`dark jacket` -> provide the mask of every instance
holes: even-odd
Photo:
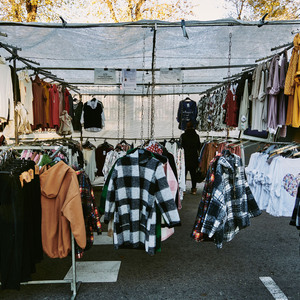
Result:
[[[198,156],[200,149],[200,145],[201,147],[199,136],[196,132],[195,129],[187,129],[181,136],[181,144],[184,149],[185,157],[185,165],[187,169],[193,168],[197,168],[198,164]]]

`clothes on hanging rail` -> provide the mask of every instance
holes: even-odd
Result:
[[[197,130],[202,131],[221,131],[226,128],[225,119],[225,114],[226,112],[223,107],[225,104],[227,93],[226,89],[223,87],[212,93],[204,95],[198,102],[197,107],[198,110],[197,115],[197,120],[198,124],[197,126]]]
[[[40,171],[41,197],[42,221],[42,242],[44,251],[50,258],[62,258],[67,256],[71,250],[71,230],[79,247],[83,249],[86,247],[86,233],[78,181],[76,173],[73,169],[63,162],[61,160],[49,169],[45,165]]]
[[[151,255],[154,255],[156,250],[156,207],[158,208],[168,226],[172,227],[180,225],[180,220],[177,208],[173,197],[167,182],[162,163],[157,159],[148,151],[144,149],[135,149],[130,153],[121,158],[117,161],[109,179],[105,208],[105,222],[109,222],[112,217],[114,220],[114,244],[116,249],[123,248],[142,248]]]
[[[89,178],[92,183],[95,179],[96,173],[98,169],[97,170],[96,161],[96,153],[95,151],[96,147],[91,143],[88,140],[82,145],[83,149],[84,167],[83,167]]]
[[[185,159],[184,150],[181,146],[180,142],[175,140],[174,138],[174,140],[170,139],[172,140],[166,142],[165,145],[166,150],[172,154],[174,158],[174,162],[176,167],[176,169],[172,167],[173,171],[178,180],[180,200],[182,201],[183,199],[183,195],[186,190],[186,185],[185,164]],[[171,161],[171,160],[169,157],[169,161]],[[171,166],[172,166],[172,162],[171,162]]]
[[[21,98],[21,102],[24,106],[28,114],[28,119],[30,124],[33,125],[33,99],[32,82],[28,72],[28,70],[22,70],[17,73],[19,82],[20,92]]]
[[[82,131],[82,126],[80,122],[81,117],[83,108],[83,103],[75,98],[74,97],[73,106],[73,117],[71,114],[72,120],[72,122],[74,131]]]
[[[112,145],[105,141],[105,142],[101,144],[97,147],[95,151],[95,155],[97,171],[96,175],[99,176],[103,176],[103,169],[107,153],[108,153],[114,149],[113,145]]]
[[[222,107],[225,111],[225,122],[228,127],[237,127],[238,125],[239,108],[239,104],[236,97],[235,91],[235,87],[232,85],[228,88],[226,97],[225,102]]]
[[[222,152],[225,149],[230,149],[231,152],[241,157],[242,157],[242,153],[240,145],[234,145],[234,143],[229,141],[215,140],[205,140],[201,148],[198,160],[198,166],[200,170],[202,182],[205,178],[209,167],[210,162],[217,154]]]
[[[186,129],[186,125],[189,121],[192,122],[195,127],[196,127],[197,123],[196,119],[197,117],[197,105],[195,101],[187,97],[186,99],[180,101],[177,114],[177,120],[179,124],[178,127],[179,129],[184,130]]]
[[[0,57],[0,120],[3,124],[3,122],[7,122],[9,120],[13,120],[14,116],[14,104],[13,87],[12,82],[11,71],[10,67],[6,64],[4,57]]]
[[[225,149],[222,154],[218,154],[211,163],[209,170],[207,174],[205,187],[201,198],[195,223],[192,233],[192,238],[198,241],[203,241],[208,239],[212,239],[218,248],[222,248],[224,242],[230,242],[239,231],[249,226],[251,217],[259,216],[261,213],[253,196],[250,189],[245,176],[245,171],[240,157]]]
[[[103,103],[95,98],[92,98],[92,99],[85,103],[84,103],[80,122],[83,125],[85,130],[93,132],[98,132],[102,130],[103,127],[104,129],[105,123],[105,119]]]
[[[86,238],[86,247],[83,249],[79,247],[77,243],[76,244],[75,252],[77,258],[82,258],[84,251],[88,250],[92,247],[94,240],[94,233],[95,231],[98,235],[102,233],[102,225],[101,225],[97,207],[96,205],[95,198],[91,182],[88,176],[83,169],[76,172],[79,184],[81,200],[85,222]]]
[[[28,117],[28,113],[26,109],[22,103],[20,102],[19,101],[15,108],[18,117],[18,121],[17,128],[18,134],[25,134],[32,133],[31,126]],[[9,121],[7,125],[4,129],[3,132],[4,136],[9,137],[14,137],[15,135],[15,121],[14,119],[10,121]]]
[[[14,159],[2,161],[0,168],[0,183],[1,187],[0,192],[0,252],[1,289],[20,289],[20,282],[31,280],[31,274],[35,272],[35,264],[41,260],[43,256],[41,237],[41,210],[39,177],[33,161],[26,161]]]
[[[110,150],[106,155],[105,160],[102,171],[104,177],[104,181],[106,181],[107,178],[110,171],[114,165],[117,160],[127,154],[126,153],[126,152],[117,147],[113,150]]]
[[[296,197],[298,184],[300,181],[300,158],[294,158],[284,157],[281,155],[276,155],[272,157],[266,153],[254,152],[256,153],[251,154],[248,166],[246,168],[246,172],[250,188],[260,208],[261,209],[274,216],[283,216],[290,217],[292,214]]]

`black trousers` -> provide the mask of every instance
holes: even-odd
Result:
[[[185,175],[186,177],[189,170],[191,178],[192,183],[192,187],[193,189],[196,188],[197,181],[196,180],[196,172],[197,166],[193,167],[189,166],[190,167],[186,167],[185,171]]]

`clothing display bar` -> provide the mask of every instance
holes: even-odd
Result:
[[[215,65],[213,66],[205,66],[185,67],[178,67],[178,69],[183,70],[192,70],[211,69],[224,69],[228,68],[228,65]],[[43,67],[43,69],[52,70],[69,70],[71,71],[76,70],[80,70],[93,71],[96,69],[94,68],[82,68],[74,67],[70,68],[62,67]],[[234,68],[251,67],[256,65],[250,64],[240,64],[238,65],[232,65],[229,67]],[[136,69],[136,71],[142,71],[140,72],[147,71],[151,71],[151,69],[146,69],[148,68],[144,69]],[[115,71],[122,71],[122,69],[120,68],[114,68]],[[161,70],[157,68],[153,70],[155,71],[159,71]],[[170,69],[177,69],[177,67],[174,67]]]
[[[72,300],[76,298],[77,292],[80,286],[81,282],[77,282],[76,276],[76,272],[75,249],[75,241],[73,235],[71,231],[71,244],[72,250],[71,254],[72,258],[72,278],[70,279],[56,280],[43,280],[22,282],[19,284],[23,285],[44,284],[55,284],[70,283],[71,285],[72,296],[71,299]],[[42,146],[44,145],[38,146],[24,145],[22,146],[2,146],[1,145],[0,150],[6,151],[11,150],[51,150],[55,149],[57,150],[61,150],[63,149],[68,155],[69,164],[72,164],[72,150],[65,146]]]

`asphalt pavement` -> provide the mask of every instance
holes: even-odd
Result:
[[[81,283],[76,299],[141,299],[145,300],[180,299],[264,299],[289,299],[300,300],[300,244],[299,233],[295,227],[289,225],[289,217],[274,217],[264,212],[258,217],[251,219],[251,226],[240,231],[232,241],[224,244],[222,249],[217,249],[212,242],[196,243],[190,236],[195,219],[203,184],[199,184],[197,195],[185,194],[180,213],[182,226],[175,229],[175,234],[162,243],[162,251],[150,257],[144,250],[114,249],[112,244],[94,246],[85,253],[81,262],[121,262],[116,282]],[[69,284],[40,284],[21,286],[20,291],[10,290],[0,291],[0,299],[70,299],[72,295]],[[62,259],[50,259],[45,256],[44,260],[37,265],[37,272],[32,276],[32,280],[63,279],[70,268],[71,264],[70,257]],[[98,191],[95,197],[99,197]]]

